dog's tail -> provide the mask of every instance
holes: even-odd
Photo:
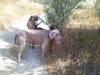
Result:
[[[15,35],[14,42],[15,45],[17,40],[17,35]]]

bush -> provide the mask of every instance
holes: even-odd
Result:
[[[46,9],[45,11],[47,14],[47,19],[48,23],[54,25],[58,25],[63,26],[66,21],[66,23],[69,22],[69,18],[72,12],[75,8],[75,6],[76,8],[79,3],[80,2],[83,0],[46,0],[48,1],[48,5],[45,5]]]
[[[96,0],[95,9],[96,7],[97,17],[98,15],[100,19],[100,0]]]

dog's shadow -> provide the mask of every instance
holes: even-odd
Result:
[[[42,53],[40,49],[41,48],[36,48],[36,46],[33,50],[32,47],[27,45],[24,49],[22,53],[22,58],[21,56],[22,60],[23,63],[23,61],[32,62],[40,62],[41,64],[42,60],[42,55],[41,57]],[[18,62],[18,48],[14,46],[13,45],[10,49],[10,57],[13,61]]]
[[[18,62],[18,54],[19,52],[18,47],[17,47],[14,45],[12,45],[9,50],[10,50],[9,55],[10,53],[10,57],[13,61]],[[26,47],[25,47],[22,53],[21,59],[22,58],[24,61],[26,58],[26,56],[28,48]]]

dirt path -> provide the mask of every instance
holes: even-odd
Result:
[[[16,61],[16,59],[12,54],[11,52],[15,50],[10,48],[12,47],[10,46],[12,46],[14,42],[14,38],[15,34],[14,31],[16,28],[21,30],[25,30],[26,29],[25,24],[26,26],[26,20],[28,20],[28,17],[26,16],[24,17],[22,17],[21,20],[17,21],[12,21],[12,22],[9,26],[5,26],[7,27],[6,31],[2,32],[0,32],[0,75],[47,75],[47,71],[45,69],[45,65],[41,65],[44,63],[41,61],[41,49],[40,51],[39,47],[35,47],[35,49],[31,49],[31,47],[27,47],[25,53],[23,55],[23,60],[22,64],[18,64]]]
[[[41,58],[41,52],[39,48],[37,47],[34,48],[36,49],[27,48],[27,51],[25,53],[27,54],[24,54],[23,58],[23,62],[22,64],[18,64],[15,59],[15,57],[13,57],[10,51],[11,51],[10,48],[13,43],[14,37],[14,33],[10,32],[6,31],[8,32],[0,32],[0,75],[47,75],[46,72],[45,67],[40,63],[42,63]]]

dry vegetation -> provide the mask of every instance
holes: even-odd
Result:
[[[62,48],[58,50],[53,50],[54,52],[52,56],[50,56],[51,60],[48,60],[49,64],[48,65],[48,69],[49,75],[100,75],[100,43],[99,45],[100,41],[100,23],[99,19],[96,15],[95,9],[89,8],[91,9],[77,10],[73,13],[73,17],[70,22],[66,29],[65,30],[64,28],[62,33],[63,39]]]
[[[50,75],[93,75],[91,74],[95,75],[99,75],[100,73],[100,45],[99,47],[100,39],[100,32],[99,28],[97,29],[93,29],[93,28],[89,30],[87,29],[73,29],[69,28],[65,30],[64,29],[63,37],[63,41],[62,48],[59,50],[54,51],[56,50],[54,50],[53,56],[51,58],[53,62],[50,63],[48,67],[48,72],[49,70]],[[49,60],[48,62],[50,62]]]
[[[95,9],[87,9],[83,10],[79,10],[77,11],[73,14],[74,16],[71,21],[69,25],[68,26],[67,24],[68,28],[64,29],[62,34],[63,38],[63,41],[62,48],[58,50],[53,50],[53,55],[48,56],[48,65],[47,70],[49,73],[49,75],[100,75],[100,41],[100,28],[99,30],[100,24],[99,19],[97,17],[95,13]],[[39,14],[43,12],[43,8],[41,8],[41,5],[38,5],[34,6],[34,3],[32,3],[22,4],[21,1],[17,1],[15,0],[11,2],[13,3],[5,3],[10,1],[1,0],[3,1],[0,1],[1,6],[0,9],[1,10],[0,15],[0,30],[3,29],[3,25],[8,25],[13,19],[17,19],[21,17],[23,15],[31,14],[32,16],[35,12],[35,14]],[[9,14],[6,8],[8,6],[12,6],[13,7],[10,12]],[[5,10],[6,9],[6,12]]]
[[[96,14],[95,8],[86,8],[88,9],[84,9],[80,10],[82,9],[79,10],[79,9],[74,12],[73,14],[70,22],[69,25],[66,25],[70,27],[71,25],[72,28],[76,28],[85,27],[90,28],[91,26],[94,27],[92,26],[96,27],[100,27],[100,23],[99,19]]]
[[[0,0],[0,30],[3,30],[5,28],[3,27],[9,25],[9,23],[13,22],[11,21],[17,20],[26,15],[34,15],[43,13],[43,6],[39,4],[32,2],[27,1],[29,0],[16,0],[18,1],[14,0]]]

